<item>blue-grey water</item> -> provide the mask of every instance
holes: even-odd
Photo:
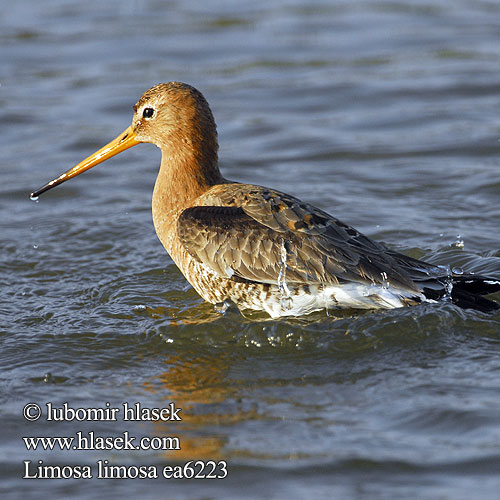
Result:
[[[197,86],[210,102],[218,124],[221,168],[229,179],[271,186],[303,198],[402,252],[436,263],[500,277],[500,2],[467,0],[401,1],[361,0],[193,1],[125,0],[116,1],[26,0],[6,3],[0,8],[1,268],[0,311],[0,498],[102,499],[119,498],[174,499],[496,499],[500,490],[500,315],[461,310],[447,302],[384,312],[316,315],[306,320],[261,321],[230,310],[223,316],[201,300],[173,264],[154,234],[150,211],[151,194],[161,153],[151,145],[140,145],[31,202],[28,194],[108,142],[131,123],[132,106],[146,89],[159,82],[178,80]],[[194,460],[227,461],[226,479],[23,479],[23,460],[45,465],[95,465],[101,459],[112,465],[150,465],[158,471]],[[171,401],[182,410],[182,421],[49,422],[24,420],[21,409],[29,402],[87,408],[139,403],[145,408],[166,407]],[[27,450],[21,437],[74,436],[78,430],[102,436],[178,436],[182,450],[159,451],[111,450]]]

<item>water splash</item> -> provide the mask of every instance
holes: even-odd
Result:
[[[290,291],[286,282],[287,255],[287,247],[286,243],[284,239],[281,240],[280,265],[280,271],[278,277],[278,282],[277,282],[280,294],[280,298],[281,308],[284,310],[290,310],[293,306],[293,302],[291,296]]]
[[[382,280],[382,288],[386,291],[389,287],[390,286],[387,273],[386,272],[382,272],[380,273]]]
[[[224,314],[229,309],[230,305],[231,304],[227,301],[223,301],[225,302],[218,303],[214,305],[214,309],[217,313]]]
[[[451,300],[452,294],[453,284],[451,280],[452,279],[447,280],[445,283],[445,287],[446,293],[444,297],[443,298],[447,300]]]
[[[445,293],[442,298],[442,299],[447,300],[451,300],[452,293],[453,287],[453,282],[452,271],[450,267],[450,266],[439,265],[441,266],[437,266],[442,269],[446,272],[446,276],[444,279],[444,283]]]
[[[326,293],[326,285],[323,285],[322,290],[322,296],[323,298],[326,315],[328,317],[330,316],[328,302],[328,297]]]
[[[454,246],[458,248],[464,248],[464,241],[461,236],[460,233],[458,236],[457,234],[457,239],[453,245],[451,246]]]

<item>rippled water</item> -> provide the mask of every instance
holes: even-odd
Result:
[[[129,126],[133,105],[144,90],[161,81],[182,80],[199,88],[211,103],[219,128],[221,167],[228,178],[276,187],[313,203],[375,238],[416,257],[500,277],[499,209],[500,97],[499,2],[482,1],[347,1],[205,2],[25,0],[0,11],[1,208],[1,226],[0,367],[1,387],[0,469],[2,498],[156,498],[203,499],[401,498],[438,499],[498,498],[500,486],[500,316],[460,310],[447,303],[394,311],[316,315],[303,320],[263,321],[261,317],[244,317],[231,309],[222,316],[197,296],[163,250],[151,226],[150,197],[161,154],[153,146],[141,145],[43,196],[37,204],[29,201],[27,194],[91,153]],[[92,464],[101,459],[116,464],[176,465],[192,459],[227,460],[229,476],[222,480],[23,480],[23,459],[53,464]],[[163,407],[171,401],[183,409],[183,422],[25,422],[21,412],[27,402],[84,407],[140,402],[144,407]],[[71,436],[80,429],[108,436],[179,436],[181,451],[27,451],[20,436]]]

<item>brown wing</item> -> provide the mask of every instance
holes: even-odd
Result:
[[[185,210],[178,219],[178,234],[185,247],[192,256],[225,277],[275,284],[286,259],[286,278],[289,283],[313,283],[336,284],[340,282],[357,281],[368,283],[382,283],[387,280],[391,285],[417,292],[416,287],[383,246],[371,240],[352,228],[326,213],[291,196],[261,187],[241,184],[227,184],[214,187],[197,201],[198,206]]]

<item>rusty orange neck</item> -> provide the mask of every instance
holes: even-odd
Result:
[[[167,147],[162,148],[162,163],[154,187],[152,203],[153,221],[159,238],[167,249],[171,246],[167,241],[172,239],[176,224],[178,215],[185,209],[194,205],[195,200],[214,185],[224,182],[217,165],[217,155],[214,149],[212,154],[205,154],[198,148],[193,148],[184,143],[182,147],[175,147],[171,144]]]

